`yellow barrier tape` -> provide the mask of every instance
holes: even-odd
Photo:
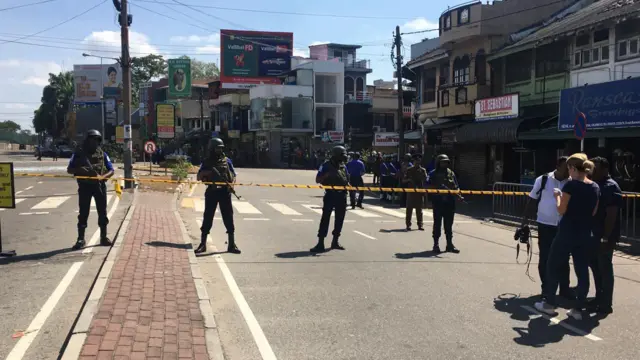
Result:
[[[362,186],[358,187],[350,186],[333,186],[315,185],[293,184],[271,184],[249,183],[233,183],[233,187],[239,186],[254,187],[277,188],[312,189],[337,190],[383,192],[421,193],[442,194],[481,195],[529,196],[529,192],[486,190],[460,190],[401,188],[395,188],[368,186]],[[112,178],[108,180],[115,182],[115,190],[119,197],[122,191],[119,181],[130,181],[140,183],[158,183],[187,184],[190,188],[197,184],[227,186],[225,182],[212,182],[192,181],[188,179],[182,180],[174,180],[143,178],[138,178],[130,179],[122,178]],[[98,180],[104,180],[103,178],[95,177],[64,175],[29,173],[15,173],[14,176],[27,177],[73,178],[79,179]],[[622,197],[631,198],[640,198],[640,194],[623,194]]]

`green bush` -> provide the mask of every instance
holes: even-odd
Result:
[[[188,177],[189,169],[191,168],[191,164],[185,160],[181,158],[180,157],[177,161],[172,164],[171,163],[172,175],[177,178],[178,181],[182,181],[182,180],[187,178]]]

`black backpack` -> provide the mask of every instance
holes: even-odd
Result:
[[[537,197],[537,201],[536,210],[538,210],[539,202],[540,204],[541,200],[542,193],[546,186],[548,179],[548,174],[546,174],[542,176],[541,180],[541,184],[540,188],[536,194],[538,198]]]

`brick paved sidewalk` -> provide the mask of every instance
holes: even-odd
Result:
[[[150,205],[141,204],[136,207],[99,308],[92,321],[89,333],[81,352],[80,359],[209,359],[205,343],[205,332],[203,316],[199,307],[198,297],[186,249],[180,230],[180,226],[173,212],[168,209],[157,209]]]

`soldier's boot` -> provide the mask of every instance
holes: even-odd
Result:
[[[203,253],[207,251],[207,245],[206,247],[208,234],[201,234],[201,241],[199,245],[194,252],[197,254]]]
[[[423,231],[425,230],[423,224],[418,224],[418,229],[419,231]]]
[[[319,237],[318,240],[318,242],[315,247],[311,248],[310,251],[310,252],[315,253],[320,253],[325,251],[324,239],[323,237]]]
[[[435,238],[434,239],[433,252],[436,254],[440,254],[441,252],[441,250],[439,246],[439,239]]]
[[[227,252],[230,253],[237,254],[241,254],[241,250],[237,247],[235,243],[235,239],[234,234],[228,234],[228,245]]]
[[[460,253],[460,250],[459,250],[454,246],[452,241],[452,237],[447,237],[447,241],[446,252],[457,253],[455,254]]]
[[[111,246],[113,245],[112,241],[108,238],[107,233],[107,227],[105,226],[101,227],[100,228],[100,245],[103,246]]]
[[[78,229],[78,237],[76,242],[72,248],[72,250],[79,250],[85,247],[86,243],[84,239],[85,235],[85,229]]]
[[[339,242],[339,238],[338,236],[334,236],[331,245],[331,249],[338,250],[345,250],[345,249]]]

